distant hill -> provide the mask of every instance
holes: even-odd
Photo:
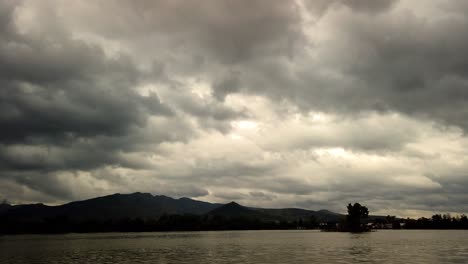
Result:
[[[226,204],[211,211],[206,215],[211,216],[220,216],[233,219],[233,218],[256,219],[264,221],[273,221],[277,220],[277,217],[266,213],[258,209],[245,207],[234,202],[229,202],[231,203]]]
[[[176,199],[162,195],[154,195],[147,193],[141,193],[137,192],[132,194],[116,194],[80,201],[73,202],[57,206],[49,206],[42,204],[34,204],[10,206],[5,204],[0,206],[0,217],[7,218],[12,221],[24,221],[31,222],[60,217],[65,218],[71,221],[100,220],[133,219],[139,218],[144,219],[157,219],[163,215],[192,215],[213,217],[214,216],[221,216],[227,218],[249,218],[264,221],[283,221],[290,222],[300,220],[308,220],[313,216],[319,221],[338,221],[343,215],[324,210],[316,211],[295,208],[277,209],[252,208],[243,206],[233,202],[224,205],[222,204],[211,203],[185,198]]]
[[[315,211],[296,208],[274,209],[253,208],[254,210],[273,216],[273,217],[287,221],[293,221],[301,219],[304,220],[309,220],[312,216],[318,221],[334,221],[338,222],[343,215],[326,210]]]
[[[158,218],[164,214],[189,214],[202,215],[222,205],[194,200],[187,198],[176,199],[161,195],[154,196],[148,193],[134,193],[132,194],[115,194],[82,201],[78,201],[58,206],[49,206],[41,204],[20,205],[12,206],[4,210],[0,210],[0,215],[12,219],[18,219],[32,221],[55,217],[66,217],[72,220],[101,219],[145,218]]]

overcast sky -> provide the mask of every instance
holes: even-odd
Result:
[[[104,0],[82,1],[54,0],[0,0],[0,195],[14,203],[38,202],[56,204],[115,193],[145,192],[217,202],[235,201],[248,206],[271,207],[299,207],[316,210],[325,208],[343,213],[348,202],[359,202],[368,206],[371,213],[404,216],[428,216],[435,212],[468,213],[468,1],[438,0],[297,0],[210,0],[190,1],[168,0]]]

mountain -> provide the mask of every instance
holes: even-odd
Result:
[[[255,208],[243,206],[235,202],[231,202],[227,204],[216,204],[185,198],[176,199],[162,195],[154,195],[140,192],[131,194],[116,194],[80,201],[73,202],[57,206],[50,206],[42,204],[12,205],[0,204],[0,234],[45,233],[94,232],[182,231],[221,230],[293,229],[298,228],[316,228],[321,221],[338,221],[344,216],[326,210],[314,211],[296,208],[274,209]]]
[[[49,206],[42,204],[16,205],[15,206],[5,205],[0,206],[0,218],[7,219],[11,221],[36,222],[50,219],[63,218],[69,221],[104,220],[134,219],[138,218],[145,219],[157,219],[164,215],[192,215],[212,217],[217,216],[221,216],[225,218],[245,218],[256,219],[260,221],[282,221],[291,222],[300,220],[308,221],[313,217],[319,221],[339,221],[342,215],[325,210],[315,211],[295,208],[277,209],[253,208],[243,206],[233,202],[224,205],[199,201],[188,198],[184,198],[176,199],[162,195],[154,195],[147,193],[141,193],[137,192],[132,194],[116,194],[80,201],[73,202],[57,206]]]
[[[294,221],[302,219],[303,220],[310,220],[312,216],[318,221],[334,221],[338,222],[343,215],[326,210],[315,211],[296,208],[274,209],[253,208],[258,211],[284,221]]]
[[[274,217],[254,208],[250,208],[240,205],[235,202],[231,202],[226,204],[211,211],[206,215],[211,216],[220,216],[226,218],[238,218],[255,219],[267,221],[274,221],[276,217]]]
[[[10,219],[16,219],[32,221],[48,218],[61,217],[66,217],[71,220],[106,219],[141,218],[154,219],[166,214],[189,214],[202,215],[222,205],[220,204],[215,204],[184,198],[176,199],[162,195],[158,195],[154,196],[148,193],[134,193],[132,194],[115,194],[82,201],[78,201],[58,206],[49,206],[41,204],[20,205],[12,206],[4,210],[0,210],[0,216],[4,216]]]

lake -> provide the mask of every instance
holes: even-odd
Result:
[[[239,231],[205,232],[143,233],[119,233],[3,236],[0,237],[0,264],[59,263],[218,263],[468,263],[468,231],[452,230],[384,230],[376,232],[359,234],[322,232],[310,230],[292,231]]]

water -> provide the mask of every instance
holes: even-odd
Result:
[[[227,263],[468,263],[468,231],[423,231],[391,230],[360,234],[340,233],[332,233],[298,230],[300,231],[250,231],[216,232],[152,233],[71,234],[63,235],[28,235],[0,237],[0,264],[58,263]]]

